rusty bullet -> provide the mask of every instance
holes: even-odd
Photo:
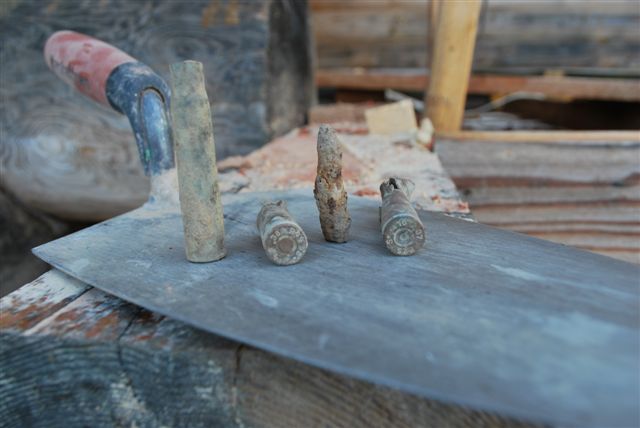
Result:
[[[257,217],[257,226],[266,255],[274,263],[280,265],[289,265],[294,264],[300,261],[306,252],[308,246],[308,242],[305,233],[288,212],[286,201],[282,200],[274,202],[268,202],[263,205]]]
[[[403,256],[414,255],[425,243],[425,232],[424,227],[416,211],[410,202],[410,198],[415,186],[412,180],[393,177],[383,182],[380,187],[382,198],[382,205],[380,209],[380,218],[381,228],[385,244],[389,251],[395,255]]]
[[[317,141],[317,151],[318,155],[317,176],[315,181],[314,194],[319,212],[320,221],[323,234],[326,240],[332,242],[342,243],[347,241],[351,222],[351,218],[347,206],[347,195],[342,178],[342,147],[333,128],[327,125],[320,125]]]

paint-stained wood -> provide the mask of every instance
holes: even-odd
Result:
[[[97,291],[57,271],[52,271],[0,301],[2,316],[0,320],[0,378],[12,380],[0,383],[0,419],[9,426],[144,426],[239,427],[255,426],[272,427],[320,427],[328,424],[355,428],[386,427],[445,426],[456,428],[471,428],[480,425],[493,428],[523,428],[535,425],[419,397],[334,374],[198,331],[182,323],[136,307]]]
[[[375,199],[380,198],[379,184],[390,176],[399,176],[411,179],[417,184],[412,200],[420,209],[463,215],[470,214],[467,205],[460,197],[455,186],[440,162],[437,155],[425,148],[411,143],[402,135],[399,140],[394,136],[368,135],[365,127],[356,123],[345,123],[332,126],[337,132],[343,149],[342,175],[347,193]],[[313,187],[316,175],[317,157],[316,142],[319,126],[310,126],[295,130],[246,156],[225,159],[218,164],[223,190],[236,188],[239,192],[300,189]]]
[[[79,2],[72,0],[17,0],[4,5],[0,18],[0,75],[3,91],[3,107],[0,111],[0,178],[4,186],[25,203],[64,218],[84,220],[104,219],[130,209],[147,200],[149,181],[143,176],[133,136],[126,118],[75,93],[48,70],[43,58],[44,42],[49,35],[60,29],[75,30],[104,40],[145,63],[166,79],[170,64],[189,58],[205,64],[207,89],[211,100],[218,158],[247,153],[302,123],[312,96],[311,57],[307,25],[306,2],[295,0],[255,2],[239,1],[186,1],[155,0],[143,3],[118,0]]]

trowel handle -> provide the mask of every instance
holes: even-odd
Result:
[[[58,31],[49,37],[45,45],[44,52],[46,62],[50,68],[57,76],[83,94],[106,106],[111,106],[107,96],[107,80],[116,67],[124,63],[137,62],[133,57],[106,43],[86,35],[71,31]]]
[[[158,175],[174,166],[173,146],[169,118],[170,90],[165,81],[148,67],[122,51],[104,42],[83,34],[70,31],[59,31],[50,36],[45,45],[44,54],[46,63],[57,76],[83,94],[104,105],[111,107],[127,116],[131,124],[145,171],[149,175]]]

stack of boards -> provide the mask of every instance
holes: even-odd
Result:
[[[504,133],[480,132],[465,132],[460,135],[439,138],[436,144],[437,153],[479,222],[524,233],[635,263],[640,263],[640,216],[638,212],[640,205],[640,136],[636,131],[584,132],[551,131],[542,133],[519,131]]]

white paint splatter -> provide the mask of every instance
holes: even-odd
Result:
[[[198,282],[206,280],[210,278],[211,276],[211,272],[209,271],[201,270],[199,271],[191,271],[189,274],[191,279],[194,281]]]
[[[252,293],[253,297],[255,297],[258,302],[267,307],[274,308],[278,307],[279,303],[278,300],[259,291],[256,291]]]
[[[542,331],[559,339],[570,342],[574,346],[606,346],[608,342],[619,330],[613,325],[584,315],[578,312],[571,312],[562,317],[549,316],[544,319],[542,326]]]
[[[323,333],[319,335],[318,340],[318,347],[320,350],[324,350],[326,346],[326,345],[330,339],[330,335],[326,333]]]
[[[147,261],[139,260],[127,260],[126,263],[131,264],[136,267],[139,268],[144,269],[148,269],[151,267],[152,263]]]
[[[492,264],[491,266],[495,269],[501,272],[514,277],[525,280],[530,281],[536,281],[541,282],[545,281],[545,277],[522,270],[517,268],[505,267],[497,265]]]
[[[69,266],[70,270],[76,271],[80,271],[90,265],[90,261],[87,259],[78,259],[69,263],[68,267]]]
[[[204,387],[197,387],[197,386],[193,388],[200,399],[206,400],[210,399],[213,395],[213,388],[212,386]]]

